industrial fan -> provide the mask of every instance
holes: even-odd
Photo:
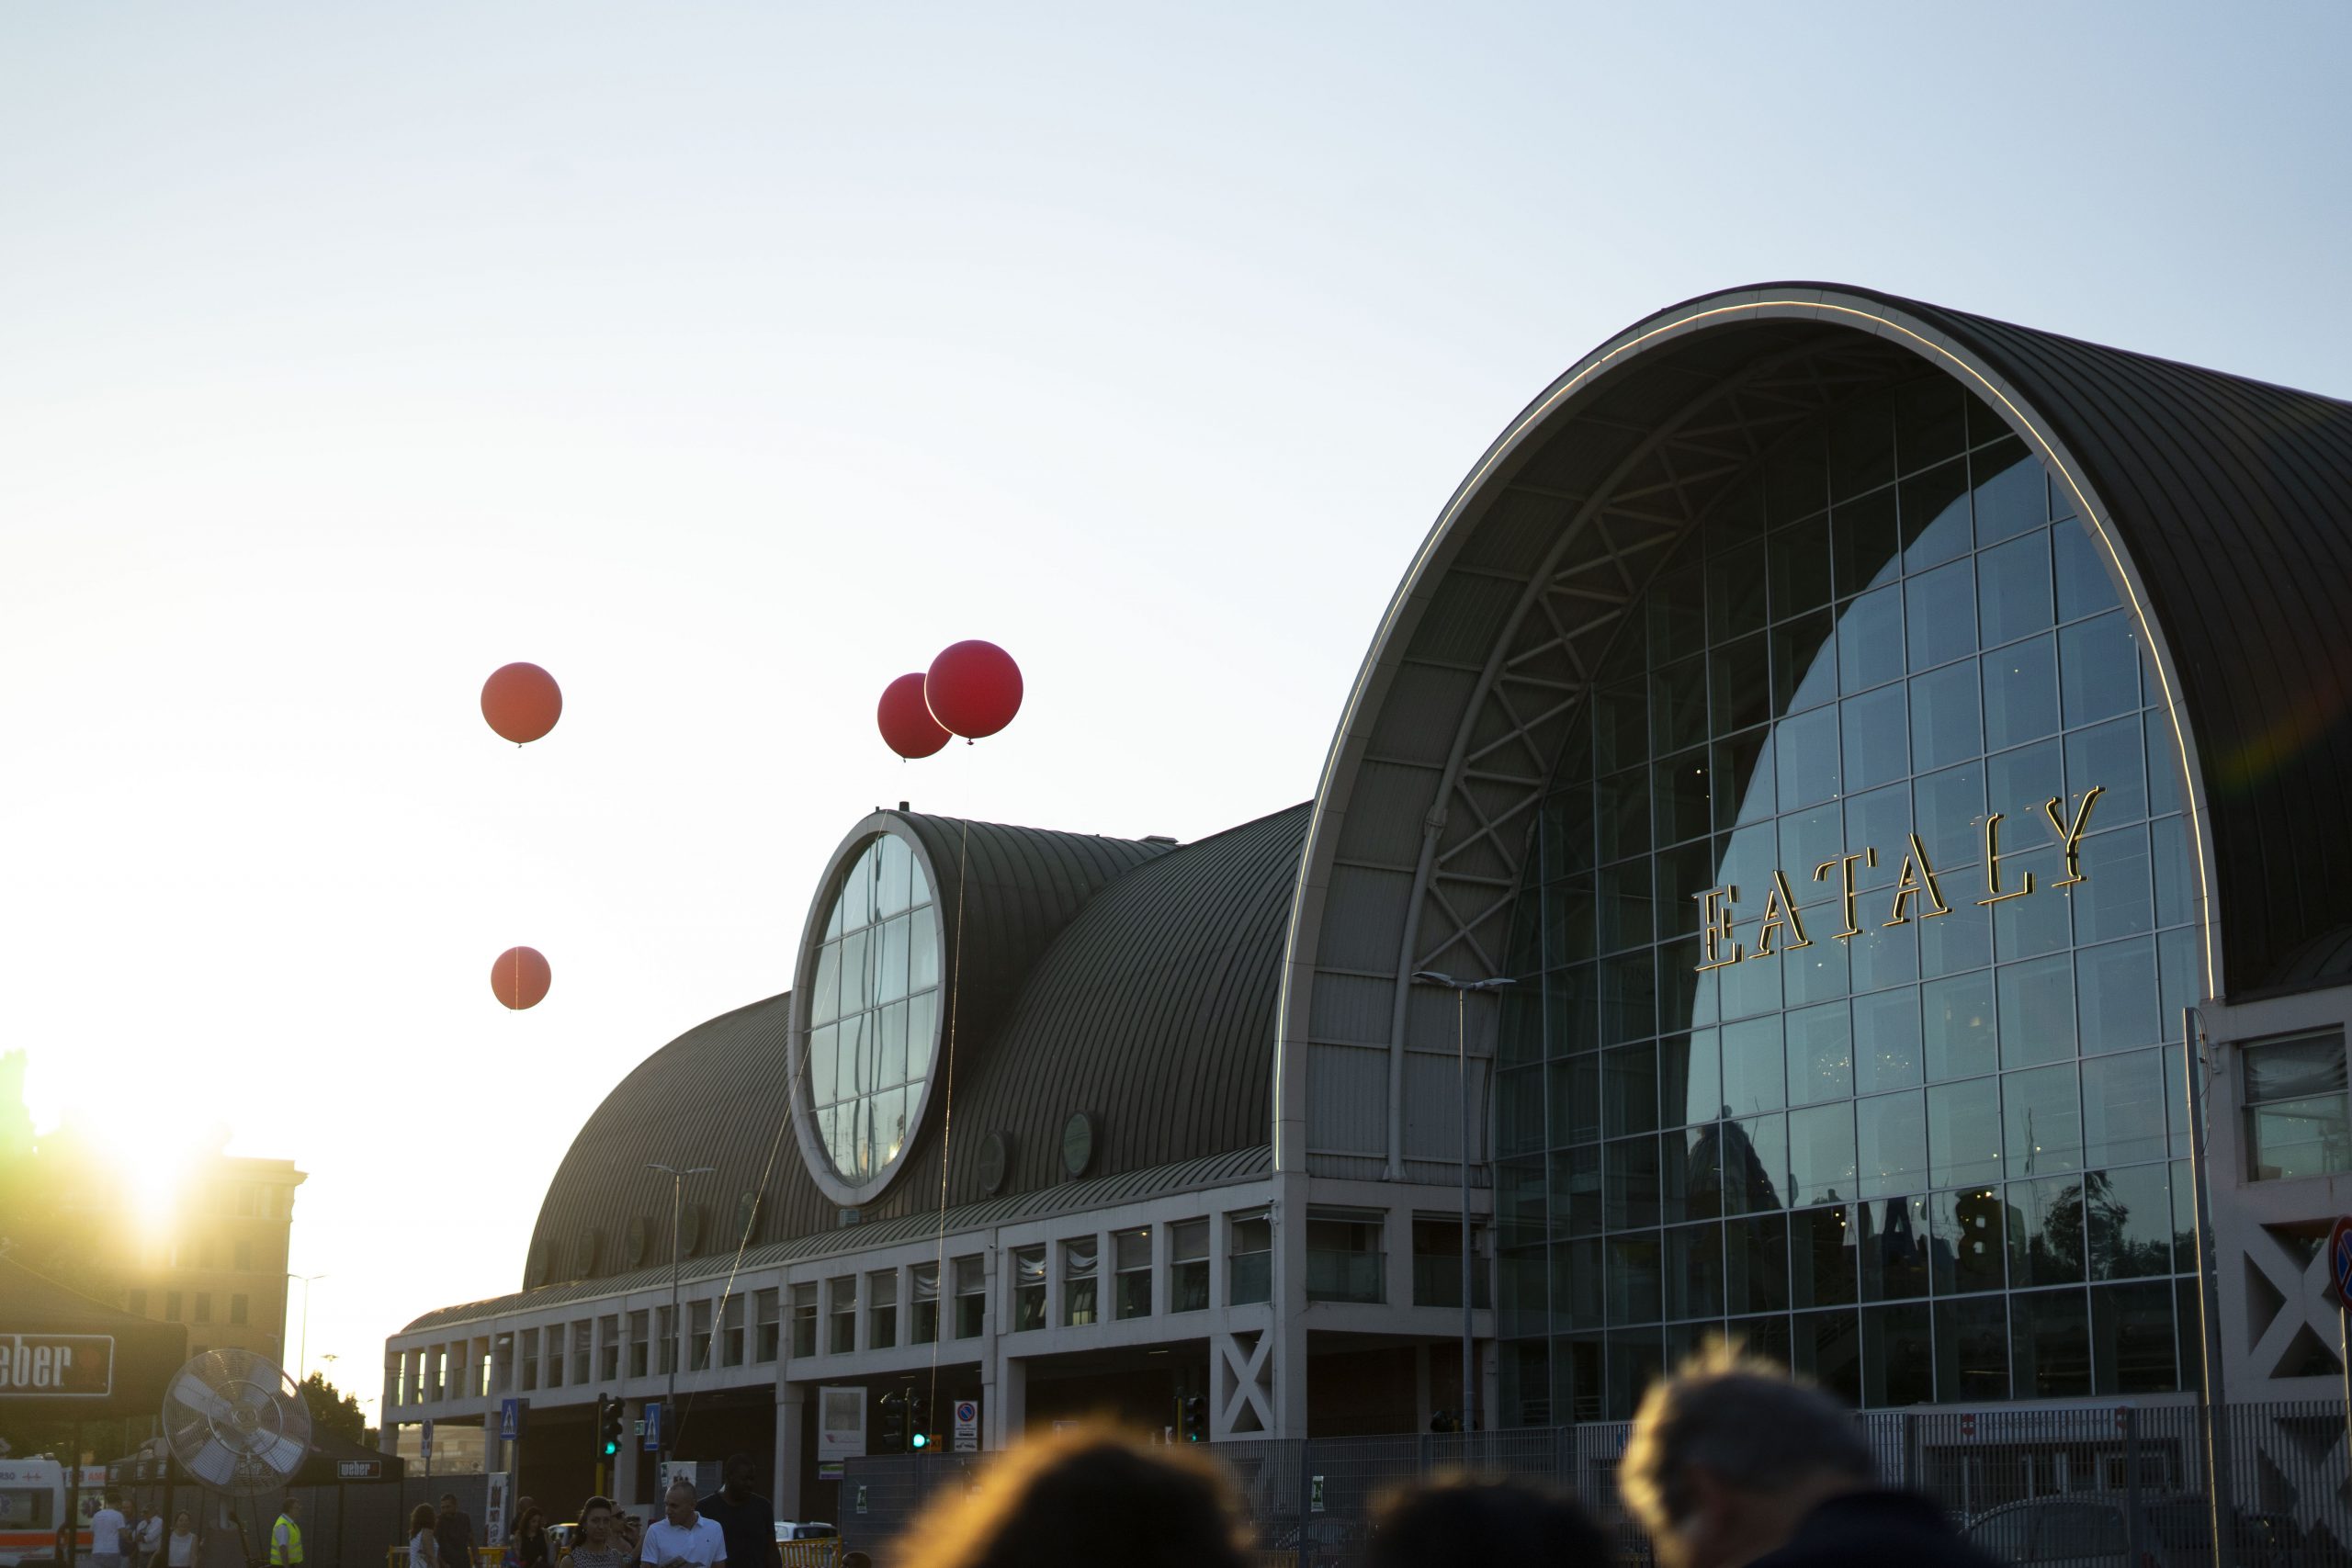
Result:
[[[219,1348],[193,1358],[172,1378],[161,1416],[173,1455],[190,1476],[212,1489],[236,1496],[251,1496],[287,1485],[309,1454],[311,1422],[301,1394],[282,1369],[266,1359],[239,1348]]]

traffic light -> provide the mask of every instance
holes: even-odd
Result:
[[[1185,1442],[1204,1442],[1208,1437],[1208,1415],[1206,1399],[1200,1394],[1185,1397],[1182,1405],[1182,1437]]]
[[[599,1394],[596,1419],[600,1456],[607,1461],[615,1458],[621,1451],[624,1422],[624,1402],[616,1396]]]
[[[885,1454],[906,1451],[908,1438],[908,1395],[903,1393],[885,1393],[880,1402],[881,1419],[880,1448]]]
[[[927,1394],[917,1393],[907,1395],[910,1414],[909,1433],[910,1447],[918,1451],[927,1450],[931,1444],[930,1428],[930,1401]]]

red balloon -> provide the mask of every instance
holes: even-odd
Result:
[[[505,1007],[517,1010],[532,1008],[544,999],[550,988],[551,972],[548,961],[536,950],[526,946],[516,946],[501,954],[493,965],[492,979],[493,993]]]
[[[1020,670],[1010,655],[991,642],[975,639],[952,644],[933,660],[925,677],[923,690],[929,712],[939,724],[953,734],[971,739],[991,736],[1007,727],[1020,709],[1023,690]]]
[[[925,675],[917,671],[896,678],[886,688],[877,705],[877,724],[886,744],[902,758],[913,759],[931,756],[947,745],[952,737],[933,716],[924,699]]]
[[[555,727],[562,709],[561,692],[553,678],[543,669],[528,662],[514,662],[496,670],[485,682],[481,700],[483,715],[490,727],[503,738],[521,745],[543,738]]]

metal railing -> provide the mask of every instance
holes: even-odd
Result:
[[[2352,1568],[2352,1456],[2341,1402],[2227,1405],[2209,1413],[2194,1404],[1873,1412],[1857,1415],[1886,1484],[1928,1494],[1979,1549],[2004,1563],[2065,1562],[2073,1567]],[[1521,1478],[1576,1495],[1611,1535],[1623,1563],[1652,1563],[1652,1545],[1626,1517],[1615,1487],[1628,1425],[1594,1423],[1493,1432],[1223,1442],[1210,1450],[1227,1465],[1254,1529],[1259,1568],[1343,1568],[1362,1556],[1377,1506],[1386,1495],[1442,1474],[1460,1472]],[[977,1455],[937,1455],[852,1461],[842,1496],[845,1548],[869,1552],[877,1568],[899,1568],[888,1548],[939,1484],[968,1484]],[[2213,1509],[2209,1477],[2219,1474],[2225,1506]]]

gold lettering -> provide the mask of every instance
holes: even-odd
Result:
[[[1890,927],[1905,923],[1911,918],[1904,912],[1906,902],[1917,899],[1933,905],[1921,910],[1918,918],[1922,919],[1950,913],[1950,908],[1941,897],[1932,867],[1928,862],[1918,836],[1914,833],[1908,836],[1909,852],[1899,869],[1891,918],[1884,925]]]
[[[2050,886],[2070,886],[2086,880],[2078,869],[2078,848],[2096,800],[2104,791],[2104,786],[2093,786],[2085,794],[2069,828],[2063,816],[2064,797],[2052,797],[2044,804],[2044,813],[2062,840],[2066,876]]]
[[[1738,896],[1736,886],[1727,885],[1692,896],[1702,903],[1702,931],[1704,962],[1693,967],[1701,972],[1741,962],[1743,955],[1739,943],[1733,939],[1734,916],[1732,905]],[[1729,951],[1729,957],[1720,956],[1726,945]]]
[[[1987,815],[1984,826],[1984,839],[1987,897],[1976,902],[1981,907],[2031,894],[2035,888],[2032,871],[2024,872],[2020,887],[2005,893],[2000,890],[1998,865],[2001,856],[1997,847],[1997,824],[2004,819],[2004,813],[1994,812]]]
[[[1825,881],[1833,866],[1840,870],[1842,906],[1846,928],[1834,934],[1843,939],[1861,934],[1856,918],[1856,894],[1853,867],[1856,862],[1874,869],[1878,863],[1875,847],[1867,847],[1863,851],[1822,863],[1814,870],[1813,880]]]
[[[1772,886],[1769,892],[1753,956],[1763,957],[1774,953],[1773,939],[1776,931],[1784,929],[1790,940],[1778,951],[1792,952],[1812,945],[1806,936],[1784,873],[1776,869],[1772,874]]]

